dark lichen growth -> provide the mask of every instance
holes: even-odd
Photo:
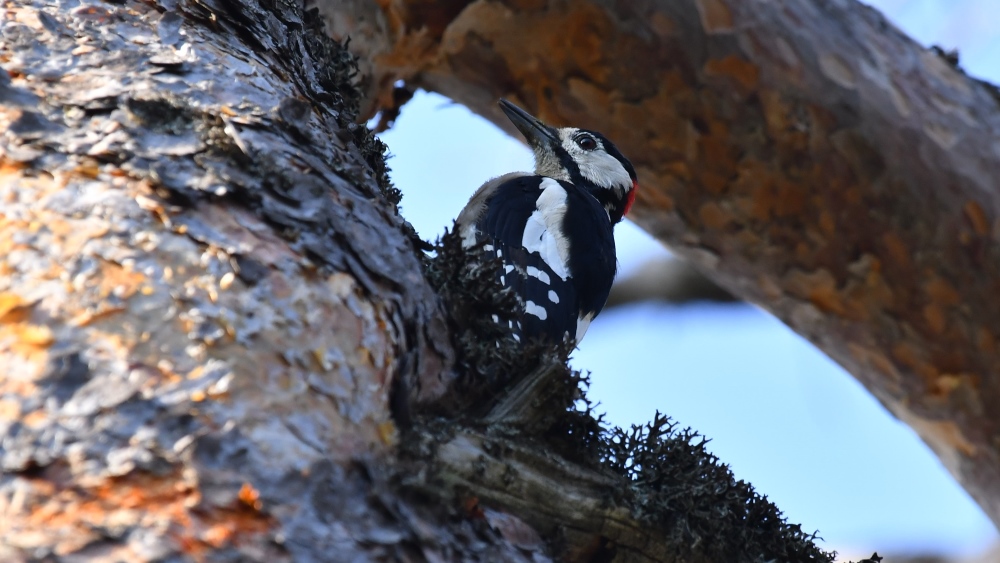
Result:
[[[947,49],[937,45],[931,45],[930,50],[940,57],[951,66],[957,70],[962,70],[960,64],[960,55],[958,49]]]
[[[489,253],[463,249],[459,235],[450,230],[434,246],[435,258],[426,260],[425,273],[432,287],[438,291],[452,324],[453,345],[459,377],[447,396],[434,406],[450,416],[462,416],[469,425],[483,421],[551,442],[564,456],[574,459],[585,459],[594,457],[599,427],[587,408],[581,411],[577,406],[587,379],[569,368],[567,363],[573,344],[542,341],[517,342],[508,322],[523,315],[523,308],[515,294],[500,287],[497,280],[504,264]]]
[[[456,231],[447,231],[434,247],[435,257],[426,261],[425,274],[432,287],[438,292],[448,312],[456,353],[456,365],[460,378],[451,398],[460,402],[466,410],[480,410],[483,397],[496,394],[499,388],[510,382],[514,374],[525,374],[537,367],[542,350],[532,345],[526,350],[515,340],[508,323],[524,313],[515,294],[500,288],[496,280],[503,266],[499,259],[488,257],[483,253],[471,252],[462,247],[461,240]],[[492,315],[497,315],[497,323],[492,320]]]
[[[311,59],[320,63],[317,73],[317,81],[306,82],[304,87],[310,87],[317,99],[328,100],[333,109],[339,113],[338,123],[349,130],[366,163],[371,168],[382,195],[394,206],[398,206],[402,198],[402,192],[394,187],[389,177],[389,168],[386,163],[387,146],[367,128],[353,123],[358,119],[361,100],[360,90],[355,87],[358,73],[357,57],[350,53],[347,44],[341,44],[331,38],[324,29],[324,21],[315,8],[305,12],[304,46]]]
[[[224,26],[257,51],[271,53],[274,66],[284,68],[283,76],[294,84],[300,96],[319,110],[330,129],[339,128],[338,138],[355,145],[371,170],[380,194],[396,212],[402,193],[391,184],[385,159],[385,146],[365,127],[357,124],[362,95],[356,85],[358,74],[357,58],[343,45],[325,33],[323,19],[315,8],[305,12],[298,3],[279,0],[269,4],[266,11],[256,5],[228,0],[217,0],[208,4],[195,3],[189,6],[191,19],[199,19],[211,27]],[[361,186],[368,183],[355,179],[354,184]]]
[[[320,64],[314,69],[315,75],[313,80],[303,82],[302,88],[309,91],[314,99],[325,102],[347,122],[353,122],[357,119],[362,96],[356,85],[358,70],[357,58],[349,52],[347,44],[341,44],[330,37],[324,29],[324,21],[317,8],[304,12],[302,21],[304,22],[303,45],[308,56],[311,60]]]
[[[485,428],[494,435],[517,438],[521,442],[536,441],[544,449],[596,471],[618,475],[626,485],[624,489],[608,493],[630,509],[635,517],[648,522],[669,537],[678,550],[673,556],[731,562],[833,562],[835,554],[825,552],[815,545],[816,536],[785,520],[778,508],[745,482],[736,480],[729,468],[705,448],[708,440],[689,429],[678,430],[675,422],[658,413],[651,423],[627,430],[605,426],[586,397],[588,379],[566,365],[572,345],[514,341],[506,322],[522,314],[517,299],[495,282],[503,263],[491,255],[464,250],[456,233],[450,231],[437,243],[435,257],[426,262],[427,277],[441,296],[451,319],[460,377],[435,414],[460,419],[463,424]]]
[[[125,100],[124,107],[136,122],[153,131],[174,135],[179,135],[191,130],[196,114],[183,100],[167,94],[146,98],[129,98]]]
[[[706,449],[707,439],[688,428],[680,430],[669,417],[656,413],[654,420],[643,426],[633,426],[629,431],[614,427],[602,435],[602,464],[629,481],[626,498],[638,517],[655,524],[672,539],[671,544],[688,547],[690,551],[677,554],[683,557],[699,552],[716,561],[753,562],[781,561],[786,562],[832,562],[835,556],[815,546],[816,533],[804,533],[799,525],[787,523],[778,508],[744,481],[735,479],[730,469]]]
[[[386,163],[387,146],[366,127],[362,126],[352,125],[352,134],[354,142],[360,150],[365,161],[372,170],[383,197],[393,205],[398,206],[402,198],[402,192],[393,185],[389,177],[390,169]]]

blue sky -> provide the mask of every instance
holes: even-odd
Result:
[[[819,530],[826,548],[855,556],[877,551],[976,554],[998,539],[994,527],[913,432],[890,416],[853,378],[774,318],[750,306],[698,305],[679,307],[648,303],[606,311],[595,321],[572,361],[575,367],[592,372],[591,399],[599,402],[610,423],[624,426],[646,422],[658,409],[711,438],[710,449],[732,468],[737,477],[749,481],[806,530]],[[487,179],[514,170],[531,170],[533,161],[525,146],[467,110],[437,95],[419,93],[404,109],[394,128],[381,136],[390,148],[393,181],[403,192],[402,212],[425,239],[434,239],[450,225],[473,191]],[[1000,0],[882,0],[868,3],[882,10],[895,24],[923,44],[960,49],[961,63],[971,74],[1000,83]],[[619,257],[624,274],[666,249],[629,223],[617,228]]]

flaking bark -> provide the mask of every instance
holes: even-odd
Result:
[[[378,144],[354,122],[358,103],[352,57],[307,24],[296,6],[224,2],[98,3],[71,8],[38,2],[6,3],[0,30],[0,343],[0,560],[354,560],[448,551],[474,558],[479,531],[438,525],[424,550],[414,538],[448,511],[407,504],[389,491],[387,464],[399,437],[389,405],[396,379],[423,371],[427,382],[448,374],[451,355],[446,326],[436,297],[422,276],[419,258],[391,199],[391,186],[369,164],[383,161]],[[493,540],[495,550],[518,552]]]
[[[921,48],[873,9],[854,1],[684,0],[661,2],[475,0],[434,3],[412,0],[375,3],[311,0],[323,12],[333,37],[351,36],[353,49],[364,56],[369,113],[392,104],[392,87],[398,80],[445,94],[510,130],[495,104],[497,97],[509,97],[551,124],[585,125],[608,134],[638,168],[641,187],[633,219],[733,294],[765,307],[841,364],[896,416],[916,430],[996,524],[1000,522],[1000,300],[1000,191],[1000,96],[996,87],[970,78],[937,51]]]

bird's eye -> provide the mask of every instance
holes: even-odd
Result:
[[[577,144],[583,149],[587,151],[591,151],[596,149],[598,147],[597,142],[592,136],[588,135],[581,135],[576,138]]]

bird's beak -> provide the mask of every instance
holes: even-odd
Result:
[[[558,143],[559,142],[554,130],[521,108],[505,99],[501,98],[499,104],[506,115],[525,138],[529,145],[533,147],[539,146],[544,147],[548,146],[552,143]]]

